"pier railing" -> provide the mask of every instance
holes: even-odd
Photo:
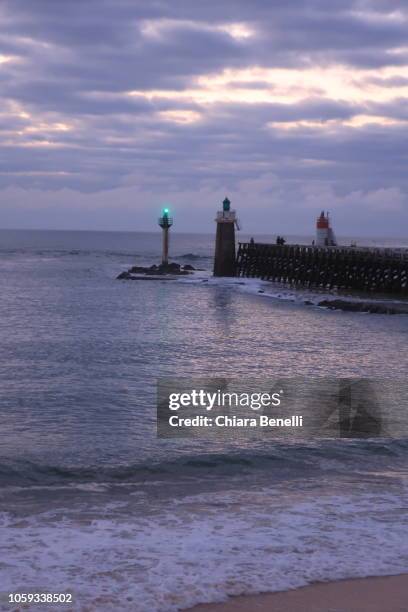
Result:
[[[328,289],[353,290],[358,292],[408,296],[408,249],[373,248],[369,247],[319,247],[304,245],[284,245],[249,243],[239,243],[236,261],[236,276],[252,277],[306,287]]]

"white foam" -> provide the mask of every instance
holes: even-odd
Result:
[[[258,294],[263,297],[272,298],[279,300],[301,303],[307,300],[314,304],[316,304],[323,299],[332,299],[335,297],[331,294],[315,293],[299,290],[291,290],[287,287],[283,285],[255,278],[233,277],[214,277],[208,272],[195,273],[190,277],[180,279],[179,282],[190,283],[205,283],[209,286],[217,286],[226,287],[250,294]]]
[[[395,574],[408,571],[408,545],[403,509],[408,497],[385,492],[375,493],[352,492],[348,495],[322,495],[316,499],[316,491],[302,494],[294,490],[283,497],[277,490],[265,489],[256,491],[236,491],[192,495],[166,505],[161,513],[146,506],[146,516],[110,516],[108,507],[98,513],[102,518],[88,522],[79,515],[77,520],[69,519],[56,523],[44,515],[25,521],[14,521],[9,515],[2,518],[2,591],[13,591],[46,588],[54,592],[74,592],[75,609],[103,610],[136,609],[140,612],[173,612],[200,602],[219,601],[231,595],[289,589],[313,582],[362,576]]]
[[[213,277],[211,273],[207,271],[205,272],[196,272],[190,277],[180,279],[180,282],[200,283],[204,282],[210,286],[223,286],[232,288],[246,293],[259,295],[263,297],[278,300],[300,304],[307,302],[316,306],[323,300],[333,300],[342,299],[348,302],[353,302],[357,303],[369,301],[373,303],[380,303],[389,302],[395,304],[406,303],[406,300],[400,300],[396,298],[388,298],[362,297],[354,295],[340,294],[334,289],[330,292],[322,290],[318,291],[309,290],[305,288],[292,289],[285,284],[253,278],[239,277]]]

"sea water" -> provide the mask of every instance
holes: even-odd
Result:
[[[303,304],[305,295],[250,279],[211,279],[213,236],[173,234],[171,248],[174,260],[202,269],[193,275],[173,282],[117,281],[116,276],[131,265],[159,263],[160,234],[129,233],[4,231],[0,233],[0,380],[0,609],[10,610],[4,596],[12,592],[73,592],[75,610],[175,611],[201,602],[222,600],[229,595],[288,589],[319,580],[408,572],[407,505],[408,443],[405,438],[366,440],[312,440],[297,443],[241,437],[163,440],[156,437],[156,382],[163,377],[221,377],[241,379],[271,376],[404,378],[408,365],[408,316],[371,315],[333,311]]]

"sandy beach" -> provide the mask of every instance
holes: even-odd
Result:
[[[319,583],[290,591],[243,597],[235,597],[224,603],[203,605],[199,605],[191,609],[191,612],[408,612],[408,574],[396,576],[367,578],[325,583]]]

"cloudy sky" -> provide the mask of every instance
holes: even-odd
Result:
[[[316,214],[323,208],[330,209],[338,235],[408,236],[408,6],[399,0],[89,0],[0,0],[0,227],[126,229],[155,229],[157,213],[165,202],[171,206],[178,231],[213,231],[214,212],[226,194],[230,197],[247,232],[312,233]]]

